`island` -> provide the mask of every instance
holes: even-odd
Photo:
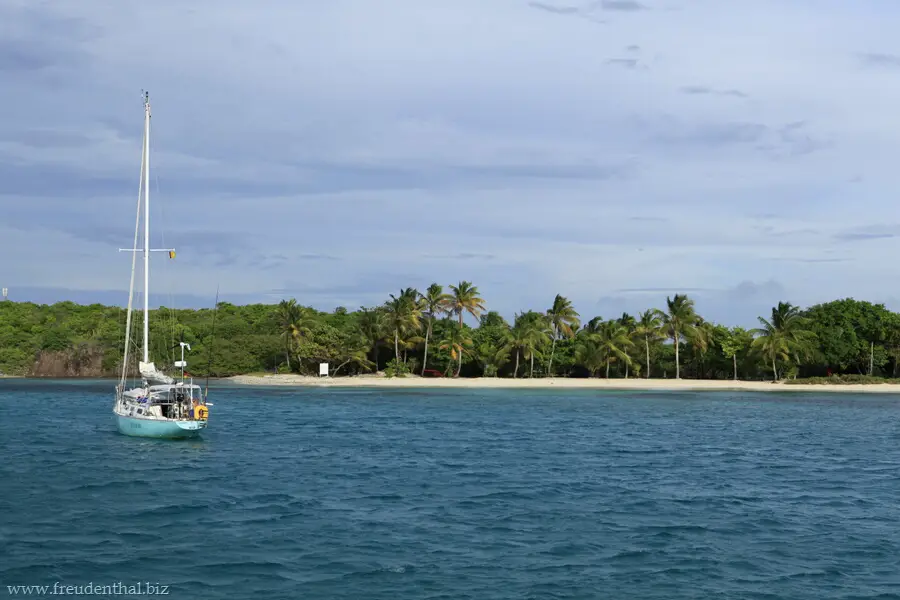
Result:
[[[270,385],[567,388],[655,390],[737,389],[759,391],[785,391],[806,389],[900,391],[900,315],[879,304],[847,298],[803,308],[781,301],[751,329],[704,320],[691,297],[679,293],[637,314],[582,317],[567,298],[558,294],[542,309],[526,309],[508,318],[488,308],[474,283],[463,281],[446,287],[435,282],[422,290],[410,287],[390,295],[383,304],[351,310],[344,307],[322,312],[290,298],[274,304],[235,305],[224,301],[205,309],[156,308],[150,312],[151,359],[161,366],[175,363],[179,340],[191,344],[189,376],[227,378],[239,384]],[[60,302],[53,305],[0,301],[0,371],[7,376],[44,377],[105,377],[119,374],[125,332],[125,310],[121,307]]]

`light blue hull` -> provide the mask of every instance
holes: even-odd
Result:
[[[173,439],[198,437],[201,431],[206,428],[207,421],[183,420],[178,421],[170,420],[161,420],[147,419],[115,415],[117,422],[118,430],[125,435],[140,437]]]

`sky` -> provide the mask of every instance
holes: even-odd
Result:
[[[900,307],[900,167],[900,3],[890,0],[641,0],[566,1],[490,0],[211,0],[138,2],[3,0],[0,4],[0,77],[4,99],[0,125],[0,283],[14,300],[127,303],[130,256],[137,202],[143,121],[142,90],[149,90],[152,110],[150,195],[153,246],[176,247],[177,259],[153,256],[151,299],[172,307],[212,306],[215,296],[232,303],[273,302],[289,297],[323,310],[378,305],[403,288],[472,281],[492,308],[509,317],[521,310],[549,308],[556,293],[570,298],[585,320],[664,306],[667,296],[686,292],[707,319],[750,326],[781,299],[803,306],[847,296]]]

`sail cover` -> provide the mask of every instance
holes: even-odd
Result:
[[[139,364],[139,370],[142,377],[151,385],[164,385],[174,383],[174,379],[163,373],[157,370],[154,363],[146,363],[141,361]]]

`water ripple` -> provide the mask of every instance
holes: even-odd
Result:
[[[895,399],[847,395],[641,393],[376,390],[276,390],[218,387],[212,425],[201,441],[163,442],[128,438],[115,433],[109,409],[109,382],[0,381],[0,440],[5,453],[0,470],[0,585],[160,582],[177,598],[422,598],[435,599],[580,598],[655,599],[720,598],[811,599],[900,598],[898,481],[900,465]]]

